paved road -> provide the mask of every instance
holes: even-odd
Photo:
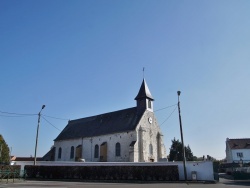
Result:
[[[198,187],[207,188],[239,188],[250,187],[250,181],[236,181],[223,179],[221,178],[219,183],[214,184],[192,183],[187,184],[185,183],[147,183],[143,184],[129,183],[101,183],[79,182],[73,182],[51,181],[17,181],[13,183],[11,182],[10,181],[7,185],[6,181],[0,182],[0,188],[25,188],[29,187],[36,188],[46,188],[44,187],[53,188],[78,188],[82,187],[87,188],[117,188],[115,187],[124,188],[167,188],[165,187],[174,188],[200,188]]]

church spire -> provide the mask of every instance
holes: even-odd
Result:
[[[143,81],[142,83],[139,91],[136,97],[135,98],[136,102],[137,100],[137,108],[138,112],[144,112],[146,110],[153,111],[153,102],[151,101],[155,101],[154,100],[151,94],[146,82],[144,78],[143,77]]]
[[[151,100],[154,101],[154,100],[151,94],[146,82],[144,78],[143,77],[143,81],[142,83],[139,91],[136,97],[135,96],[135,100],[146,98]]]

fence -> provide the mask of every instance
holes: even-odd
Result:
[[[1,181],[2,183],[3,179],[6,179],[8,184],[9,179],[13,179],[13,183],[15,179],[16,178],[20,178],[20,172],[21,166],[15,166],[5,165],[1,165],[0,168],[0,175]]]

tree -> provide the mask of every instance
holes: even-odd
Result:
[[[176,140],[175,137],[172,141],[172,145],[171,145],[169,157],[169,161],[183,161],[183,154],[182,143],[178,140]],[[185,145],[185,152],[186,160],[189,161],[193,161],[194,159],[194,157],[190,147],[189,146],[188,144],[187,148]]]
[[[202,157],[193,156],[193,161],[204,161],[204,156]]]
[[[10,160],[9,152],[9,148],[4,139],[2,135],[0,135],[0,164],[9,164]]]

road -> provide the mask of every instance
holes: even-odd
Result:
[[[220,178],[220,182],[214,184],[192,183],[187,184],[185,183],[103,183],[81,182],[74,182],[52,181],[28,181],[18,180],[14,182],[10,181],[7,183],[3,180],[0,184],[0,188],[25,188],[29,187],[36,188],[59,188],[57,187],[64,188],[78,188],[82,187],[87,188],[117,188],[115,187],[124,188],[167,188],[165,187],[174,188],[200,188],[198,187],[207,188],[243,188],[249,186],[250,186],[250,180],[248,181],[236,181],[224,179]]]

